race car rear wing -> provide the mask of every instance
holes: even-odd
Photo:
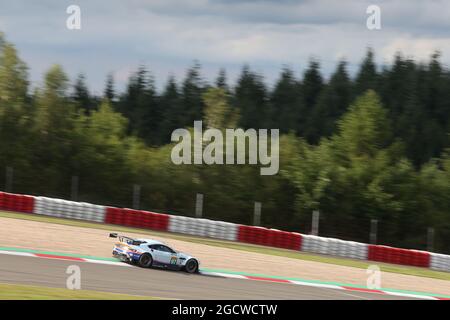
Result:
[[[109,237],[114,238],[118,238],[120,242],[126,243],[132,245],[139,245],[144,242],[132,238],[127,236],[121,235],[116,234],[118,233],[111,233],[110,232]]]

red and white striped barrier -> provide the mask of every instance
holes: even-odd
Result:
[[[358,259],[367,259],[368,245],[364,243],[360,243],[351,241],[346,241],[338,239],[321,237],[310,235],[302,235],[303,240],[303,244],[301,250],[303,251],[320,254],[338,256],[347,258]]]
[[[396,264],[407,265],[422,267],[430,267],[430,253],[425,251],[403,249],[386,246],[376,245],[369,245],[368,260],[377,261]]]
[[[114,224],[132,227],[135,227],[155,230],[168,231],[169,215],[138,210],[107,207],[104,222],[110,224]]]
[[[238,232],[238,225],[233,223],[225,222],[221,221],[217,221],[206,219],[198,219],[189,217],[179,216],[170,216],[169,225],[167,231],[171,232],[180,233],[213,238],[234,241],[236,241]]]
[[[275,229],[269,229],[261,227],[239,225],[239,229],[238,236],[236,240],[240,242],[250,243],[255,244],[276,247],[295,250],[301,250],[302,244],[302,240],[303,236],[301,234],[292,232],[288,232]]]
[[[8,193],[0,192],[0,209],[10,211],[29,213],[33,213],[34,204],[35,200],[35,197]]]
[[[42,197],[35,197],[34,207],[33,212],[34,214],[47,215],[57,217],[92,221],[99,222],[105,222],[105,208],[107,207],[85,203]]]
[[[108,207],[93,204],[43,197],[37,197],[0,192],[0,210],[11,211],[65,218],[84,220],[153,230],[164,231],[212,238],[274,247],[354,259],[367,260],[429,268],[441,271],[450,271],[450,255],[378,245],[371,245],[338,239],[315,236],[261,227],[241,225],[227,222],[181,216],[170,215],[133,209]]]
[[[450,271],[450,255],[447,255],[435,253],[430,253],[431,259],[430,264],[430,268],[435,270],[442,271]]]

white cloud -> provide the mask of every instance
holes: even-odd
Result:
[[[430,38],[419,39],[407,36],[394,39],[380,50],[384,60],[391,61],[396,53],[400,52],[404,55],[410,58],[422,61],[425,61],[429,59],[431,55],[437,51],[448,54],[450,51],[450,38],[440,38],[436,39]]]
[[[251,1],[225,0],[138,0],[124,1],[120,0],[96,1],[78,0],[77,4],[81,7],[82,31],[70,31],[65,28],[66,7],[73,2],[43,0],[38,3],[20,0],[0,4],[0,27],[7,35],[8,39],[17,45],[21,54],[30,66],[32,79],[36,81],[53,62],[61,63],[73,78],[77,72],[85,72],[97,92],[101,92],[106,74],[114,70],[122,87],[126,80],[128,72],[142,63],[147,64],[157,79],[165,79],[170,72],[181,77],[195,58],[203,64],[205,77],[212,79],[220,67],[226,67],[234,78],[244,63],[249,63],[268,76],[269,81],[275,79],[282,64],[288,64],[299,70],[305,67],[309,58],[313,56],[321,60],[325,74],[333,71],[339,59],[346,58],[352,71],[356,69],[368,46],[374,47],[380,62],[387,60],[399,49],[419,59],[425,59],[436,49],[442,50],[444,62],[449,62],[450,14],[450,2],[445,0],[428,1],[424,0],[381,0],[376,2],[382,8],[382,30],[369,32],[366,27],[366,7],[374,2],[370,0],[341,1],[329,0],[255,0]]]

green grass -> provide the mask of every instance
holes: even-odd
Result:
[[[4,284],[0,283],[0,300],[153,300],[159,298],[152,297],[121,294],[86,290],[72,290],[60,288],[55,288],[36,286],[9,284]]]
[[[53,223],[65,225],[106,230],[111,231],[140,233],[190,242],[238,250],[303,260],[360,268],[365,269],[369,266],[374,264],[378,265],[383,272],[389,272],[417,276],[432,278],[450,281],[450,273],[431,270],[426,268],[414,267],[390,264],[361,260],[357,260],[337,257],[327,256],[277,248],[268,247],[207,238],[203,238],[172,233],[152,231],[152,230],[127,227],[67,219],[38,215],[7,212],[0,211],[0,217],[31,220],[35,221]]]

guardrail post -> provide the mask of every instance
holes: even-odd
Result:
[[[134,184],[133,187],[133,209],[138,210],[139,210],[140,206],[140,202],[141,186],[136,184]]]
[[[372,244],[376,244],[377,242],[377,232],[378,220],[374,219],[371,220],[370,235],[370,243]]]
[[[314,210],[312,216],[312,225],[311,234],[317,236],[318,236],[319,232],[319,223],[320,213],[318,210]]]
[[[6,173],[5,188],[5,192],[12,192],[13,178],[13,168],[11,167],[6,167]]]
[[[254,212],[253,225],[256,226],[260,226],[261,222],[261,209],[262,205],[261,202],[255,202],[254,205]]]
[[[203,214],[203,194],[197,193],[196,198],[195,214],[196,218],[201,218]]]

